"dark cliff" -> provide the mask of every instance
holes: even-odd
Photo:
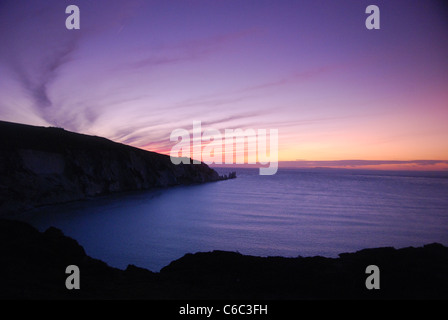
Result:
[[[148,189],[152,188],[217,181],[221,179],[218,173],[204,164],[185,165],[185,164],[174,165],[168,156],[113,142],[104,138],[74,133],[59,128],[31,126],[0,121],[0,213],[6,213],[31,208],[37,206],[72,201],[109,193]]]

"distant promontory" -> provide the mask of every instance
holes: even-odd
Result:
[[[210,182],[225,179],[204,163],[191,165],[182,164],[174,165],[169,156],[140,149],[111,141],[105,138],[80,134],[53,127],[40,127],[0,121],[0,212],[4,214],[33,208],[37,206],[80,200],[100,195],[170,186]]]

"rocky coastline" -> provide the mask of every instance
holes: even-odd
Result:
[[[173,186],[212,182],[236,177],[235,173],[221,176],[214,170],[205,164],[184,164],[174,165],[169,156],[136,148],[99,137],[80,134],[53,127],[40,127],[0,121],[0,189],[0,215],[11,214],[40,206],[75,201],[107,194]]]
[[[448,299],[448,247],[435,243],[416,248],[412,247],[396,249],[390,247],[367,249],[352,253],[341,253],[338,258],[312,257],[259,257],[243,255],[236,252],[217,251],[188,254],[173,262],[157,273],[132,265],[123,270],[114,268],[101,261],[88,256],[76,240],[65,236],[60,230],[52,227],[41,233],[27,223],[0,218],[0,299],[51,299],[70,299],[195,300],[219,300],[223,299],[236,300],[292,300],[353,299]],[[367,265],[377,265],[381,271],[380,277],[381,285],[380,290],[368,290],[365,285],[367,275],[365,271]],[[68,276],[65,272],[68,265],[76,265],[80,271],[80,289],[68,290],[64,282]]]

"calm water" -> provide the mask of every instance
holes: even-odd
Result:
[[[237,169],[237,179],[195,186],[182,187],[103,198],[36,210],[23,218],[42,231],[51,226],[59,227],[65,234],[74,238],[84,247],[88,255],[103,260],[112,266],[124,269],[129,263],[156,271],[189,252],[220,250],[238,251],[244,254],[264,256],[310,256],[319,255],[335,257],[342,252],[350,252],[368,247],[389,246],[397,247],[419,246],[436,241],[448,245],[448,174],[331,170],[279,170],[275,176],[259,176],[256,169]]]

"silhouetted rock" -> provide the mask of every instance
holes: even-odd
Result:
[[[298,299],[448,299],[448,248],[436,243],[417,248],[410,247],[401,249],[387,248],[366,249],[353,253],[342,253],[339,258],[311,257],[301,257],[293,258],[248,256],[233,252],[218,251],[190,254],[174,261],[157,273],[132,265],[123,270],[113,268],[102,262],[86,255],[83,248],[74,240],[63,235],[60,230],[53,228],[41,233],[26,223],[0,219],[0,299],[217,299],[271,299],[275,300]],[[364,284],[368,275],[364,272],[367,266],[372,264],[380,267],[380,290],[368,290]],[[77,265],[80,270],[80,290],[68,290],[65,286],[67,265]]]
[[[236,172],[231,172],[227,175],[225,174],[221,176],[220,177],[221,180],[235,179],[236,177]]]
[[[0,214],[32,208],[36,206],[73,201],[111,193],[147,189],[185,184],[201,183],[221,180],[217,172],[204,164],[184,164],[174,165],[168,156],[113,142],[104,138],[74,133],[58,128],[45,128],[0,121]]]

